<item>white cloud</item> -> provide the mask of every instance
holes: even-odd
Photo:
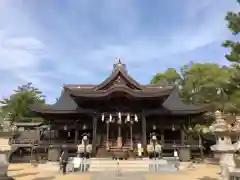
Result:
[[[184,16],[183,21],[176,29],[169,29],[168,33],[164,35],[160,32],[153,35],[147,31],[143,33],[140,25],[143,17],[138,5],[129,0],[115,1],[104,0],[95,8],[93,8],[96,2],[92,3],[89,0],[86,4],[78,1],[79,7],[72,4],[70,7],[76,8],[81,16],[79,19],[72,19],[74,27],[77,22],[84,28],[89,27],[94,36],[89,38],[85,38],[85,34],[81,34],[70,27],[66,26],[62,20],[61,16],[72,16],[70,8],[70,14],[59,15],[60,17],[52,16],[52,21],[59,21],[62,27],[67,30],[65,34],[53,34],[52,40],[57,39],[63,47],[53,46],[57,41],[53,43],[49,40],[49,44],[46,43],[47,35],[53,29],[46,29],[46,31],[42,31],[41,26],[28,9],[23,7],[20,0],[16,5],[8,0],[0,0],[0,72],[7,72],[4,78],[9,80],[4,82],[3,88],[0,92],[3,95],[8,95],[11,91],[13,87],[25,82],[32,82],[44,91],[54,91],[61,87],[53,87],[48,81],[49,77],[55,77],[61,80],[62,83],[68,83],[66,77],[75,78],[79,83],[88,81],[89,82],[99,78],[100,72],[111,71],[112,65],[115,61],[115,58],[119,57],[135,72],[151,71],[157,67],[165,67],[169,65],[169,60],[167,59],[162,62],[156,60],[182,53],[192,51],[218,41],[228,38],[229,34],[224,19],[227,10],[234,10],[237,8],[234,3],[230,3],[223,0],[202,0],[195,4],[195,1],[183,0],[181,16]],[[94,23],[98,21],[103,27],[108,27],[109,33],[101,33],[104,29],[95,29],[91,28],[92,22],[90,17],[93,13],[95,16]],[[83,50],[77,46],[81,43],[96,40],[96,46],[87,48]],[[144,28],[161,29],[161,26],[166,26],[169,14],[165,16],[166,22],[156,22],[156,27],[146,27]],[[47,63],[53,63],[53,68],[48,71],[39,68],[43,63],[47,67]],[[69,45],[62,39],[62,35],[70,38],[74,45]],[[174,12],[177,20],[178,12]],[[99,38],[101,42],[97,42],[96,38]],[[73,48],[76,53],[72,55]],[[176,61],[171,64],[180,63]],[[157,16],[157,14],[152,14],[152,16]],[[159,13],[159,17],[163,15]],[[152,18],[150,14],[148,18]],[[160,3],[159,6],[164,5]]]
[[[132,37],[128,42],[118,42],[108,43],[98,48],[92,49],[83,53],[81,51],[80,59],[82,58],[86,60],[86,62],[93,62],[90,66],[94,66],[98,69],[107,68],[111,68],[112,63],[116,57],[124,58],[126,64],[135,65],[141,63],[149,63],[154,60],[164,57],[195,50],[202,47],[206,46],[215,42],[219,42],[220,47],[220,42],[228,38],[230,34],[227,28],[224,18],[227,10],[235,10],[236,6],[232,3],[221,1],[211,0],[213,1],[204,0],[196,4],[194,1],[184,1],[183,7],[186,11],[184,16],[186,21],[182,22],[182,26],[173,30],[170,29],[167,37],[163,37],[161,33],[157,36],[151,37],[151,34],[143,36]],[[128,21],[128,16],[120,13],[123,21],[116,21],[120,25],[125,21],[130,22],[134,25],[138,24],[138,18],[133,18]],[[138,13],[133,6],[129,6],[133,8],[133,14]],[[121,29],[124,33],[125,27],[123,25]],[[135,28],[136,35],[140,30]],[[78,64],[84,64],[81,60]],[[160,65],[165,62],[159,62]],[[217,2],[218,6],[215,6]]]
[[[31,37],[6,37],[2,34],[1,36],[0,34],[0,43],[1,41],[0,48],[0,64],[1,62],[0,70],[7,70],[11,69],[14,71],[18,70],[20,68],[33,68],[37,66],[42,56],[39,51],[43,49],[42,44],[40,41]]]

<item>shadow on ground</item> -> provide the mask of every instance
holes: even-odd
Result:
[[[202,180],[220,180],[218,178],[214,178],[207,176],[205,176],[197,179]]]
[[[31,180],[51,180],[57,178],[54,176],[50,176],[48,177],[40,177],[34,178]]]
[[[39,173],[37,172],[33,173],[23,173],[11,176],[14,178],[19,178],[27,176],[36,175]]]

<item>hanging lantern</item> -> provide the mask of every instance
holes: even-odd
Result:
[[[153,139],[154,141],[158,139],[157,138],[156,135],[153,135],[152,137],[152,141]]]
[[[175,131],[175,127],[173,123],[172,126],[172,131]]]
[[[84,130],[87,129],[87,126],[84,124],[82,129]]]
[[[64,125],[64,129],[66,132],[67,128],[67,125]]]
[[[109,122],[112,122],[112,115],[110,113],[109,118]]]
[[[88,136],[86,135],[85,136],[84,134],[83,139],[85,142],[88,138]]]
[[[135,122],[138,122],[138,117],[135,113],[135,119],[134,117]]]
[[[131,121],[130,120],[130,115],[128,113],[127,118],[127,122]]]
[[[153,124],[153,130],[156,130],[156,126],[157,125]]]
[[[119,120],[121,120],[121,112],[119,112],[118,115]]]
[[[101,119],[103,123],[104,120],[104,114],[102,114]]]

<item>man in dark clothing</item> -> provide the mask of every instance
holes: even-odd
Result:
[[[66,168],[68,161],[68,150],[65,148],[64,148],[62,153],[60,159],[62,166],[62,170],[63,174],[66,174]]]

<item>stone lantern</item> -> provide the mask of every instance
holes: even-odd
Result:
[[[221,176],[223,180],[228,180],[229,176],[229,172],[233,171],[235,168],[234,154],[236,150],[235,146],[232,144],[231,140],[231,136],[235,134],[236,134],[236,129],[226,122],[223,117],[221,112],[217,111],[216,110],[215,115],[216,120],[215,121],[210,128],[210,131],[214,134],[215,134],[217,141],[216,140],[216,145],[211,146],[211,150],[215,152],[215,153],[219,155],[220,159]]]
[[[237,141],[234,145],[237,151],[239,151],[240,149],[240,116],[236,116],[236,120],[233,128],[234,128],[235,133],[236,131]]]
[[[12,149],[10,143],[9,145],[10,140],[13,136],[15,134],[13,134],[16,130],[17,129],[13,126],[9,126],[9,127],[4,129],[4,131],[1,131],[0,134],[0,179],[3,180],[9,180],[14,178],[8,176],[7,173],[8,173],[9,159],[11,152]]]

